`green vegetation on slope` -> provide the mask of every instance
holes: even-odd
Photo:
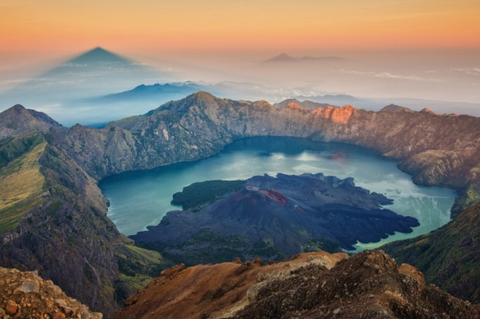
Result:
[[[408,263],[416,267],[424,273],[426,279],[455,296],[476,303],[480,303],[480,202],[460,213],[458,217],[446,225],[431,233],[412,239],[389,243],[381,248],[401,262]]]
[[[115,283],[115,289],[118,301],[121,302],[127,298],[131,294],[139,289],[144,288],[152,279],[160,274],[161,270],[168,268],[174,265],[173,263],[163,258],[158,252],[145,249],[135,246],[133,241],[129,240],[125,244],[117,246],[116,253],[119,269],[121,273],[119,278]]]
[[[480,202],[480,191],[478,183],[476,183],[467,188],[465,192],[460,192],[460,196],[456,198],[454,207],[452,209],[452,218],[456,218],[460,212],[464,209],[473,205],[479,202]]]
[[[233,261],[237,258],[244,260],[250,260],[259,257],[265,260],[281,260],[286,257],[279,251],[267,240],[252,243],[245,237],[238,235],[222,236],[208,228],[203,228],[190,238],[178,244],[166,245],[161,243],[153,242],[140,242],[136,244],[148,249],[159,251],[164,256],[175,263],[184,263],[189,266],[197,264],[218,263],[229,261]]]
[[[0,141],[0,168],[2,168],[8,164],[11,161],[30,151],[34,147],[46,141],[43,136],[40,132],[36,131],[34,132],[29,132],[22,134]]]
[[[241,189],[245,184],[245,180],[226,181],[220,180],[213,180],[211,181],[207,181],[194,183],[186,187],[184,187],[182,192],[178,192],[173,195],[172,205],[181,205],[184,210],[198,211],[203,206],[206,204],[212,203],[221,198],[226,194],[233,193]]]
[[[320,237],[322,238],[314,239],[313,239],[302,245],[302,248],[304,252],[314,252],[322,250],[331,253],[341,252],[343,251],[341,245],[336,242]]]
[[[30,210],[39,204],[43,200],[38,196],[45,191],[44,186],[44,176],[41,174],[39,160],[45,149],[46,143],[39,132],[34,134],[21,135],[15,138],[3,141],[0,145],[0,234],[11,231],[18,225],[22,217]]]

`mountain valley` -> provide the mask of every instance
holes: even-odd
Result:
[[[386,249],[393,256],[398,256],[425,271],[427,280],[442,285],[443,278],[457,272],[455,265],[434,266],[429,260],[436,254],[437,237],[451,240],[467,250],[464,254],[470,263],[468,270],[479,264],[470,252],[475,250],[475,233],[457,231],[473,224],[478,213],[477,206],[464,210],[480,200],[480,165],[477,159],[480,154],[480,119],[472,116],[439,115],[427,110],[416,112],[401,108],[387,108],[379,112],[367,111],[348,106],[319,108],[312,111],[291,103],[281,111],[265,101],[254,102],[219,99],[206,92],[198,92],[178,101],[172,101],[146,114],[112,122],[102,129],[80,126],[64,128],[44,114],[16,106],[0,114],[0,182],[11,181],[17,176],[16,188],[31,186],[25,198],[18,198],[18,194],[2,192],[0,211],[0,267],[16,267],[21,270],[38,270],[43,279],[51,279],[68,294],[107,316],[119,309],[119,302],[164,269],[174,265],[160,254],[137,247],[133,241],[120,234],[113,223],[106,217],[107,203],[98,186],[98,181],[107,176],[133,170],[143,170],[182,161],[192,161],[213,155],[234,140],[255,136],[294,136],[329,142],[333,141],[365,146],[397,160],[399,167],[412,175],[415,182],[428,185],[439,185],[456,189],[458,196],[452,211],[453,221],[438,231],[407,243],[396,243]],[[462,273],[466,283],[476,275],[469,270]],[[36,180],[17,179],[23,171]],[[474,291],[461,298],[475,299],[478,293]],[[452,293],[459,295],[461,288],[449,285]]]

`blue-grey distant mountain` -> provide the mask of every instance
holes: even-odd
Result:
[[[148,85],[142,84],[131,90],[124,91],[119,93],[110,94],[94,99],[95,101],[102,102],[117,102],[138,101],[153,100],[158,104],[163,100],[169,100],[183,97],[199,91],[205,90],[206,86],[198,84],[194,82],[182,82],[178,83],[168,83],[162,84],[156,83],[152,85]]]
[[[244,82],[224,81],[216,83],[211,83],[186,81],[184,82],[156,83],[152,85],[142,84],[130,90],[123,91],[89,99],[88,102],[97,104],[101,103],[106,108],[110,108],[115,105],[136,106],[139,112],[136,114],[145,112],[157,107],[163,103],[173,100],[180,99],[188,95],[201,91],[207,91],[220,97],[241,99],[258,100],[269,100],[271,101],[278,100],[279,94],[275,89],[254,83]]]

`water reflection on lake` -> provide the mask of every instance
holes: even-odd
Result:
[[[396,234],[381,242],[408,238],[429,232],[447,223],[450,219],[450,209],[454,202],[455,192],[447,188],[415,185],[408,174],[404,173],[397,168],[395,161],[386,158],[371,150],[347,144],[314,142],[306,139],[281,137],[259,137],[239,140],[229,145],[217,155],[199,161],[173,164],[146,171],[128,172],[106,178],[99,183],[102,191],[111,204],[107,215],[123,234],[130,235],[145,229],[147,225],[156,225],[168,211],[181,209],[170,204],[173,194],[191,183],[208,180],[221,179],[225,180],[246,179],[255,175],[268,174],[274,176],[279,172],[287,174],[320,173],[336,176],[340,178],[354,177],[356,185],[378,193],[382,193],[395,202],[387,207],[400,214],[416,217],[421,225],[410,234]],[[377,247],[379,243],[356,245],[360,249]]]

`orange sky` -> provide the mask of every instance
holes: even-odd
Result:
[[[313,52],[328,49],[369,49],[462,48],[480,47],[480,1],[413,0],[339,0],[335,1],[311,0],[149,0],[140,2],[131,0],[76,1],[70,0],[0,0],[0,52],[44,51],[76,52],[99,46],[122,51],[158,51],[171,52],[252,50],[265,51]]]

